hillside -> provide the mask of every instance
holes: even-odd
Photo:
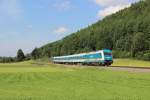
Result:
[[[150,9],[150,1],[148,0],[144,0],[146,1],[141,1],[132,5],[131,7],[120,11],[115,14],[108,16],[94,24],[88,27],[70,35],[61,40],[45,45],[38,49],[39,56],[37,57],[50,56],[54,56],[72,54],[76,53],[85,52],[102,49],[105,48],[112,48],[114,57],[119,58],[135,58],[147,60],[150,60]]]

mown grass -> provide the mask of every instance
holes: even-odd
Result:
[[[127,59],[115,59],[113,65],[111,66],[121,66],[134,67],[150,67],[150,61],[143,61],[139,60]]]
[[[62,65],[46,64],[36,63],[32,61],[28,62],[9,64],[0,64],[0,100],[149,100],[150,96],[149,94],[150,92],[150,73],[135,73],[119,71],[113,71],[104,69],[90,68],[78,68],[70,67],[72,68],[65,67]]]

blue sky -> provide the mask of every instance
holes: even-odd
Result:
[[[19,48],[23,49],[24,52],[27,53],[31,52],[32,48],[39,47],[50,42],[52,42],[62,38],[68,35],[97,21],[100,20],[106,16],[116,12],[121,9],[126,8],[124,7],[129,7],[131,3],[138,1],[139,0],[0,0],[0,56],[16,56],[16,53]]]

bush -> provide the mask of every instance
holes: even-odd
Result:
[[[116,50],[118,51],[113,51],[113,57],[116,58],[130,58],[131,57],[131,53],[126,51],[122,51]]]
[[[135,57],[140,60],[145,60],[150,61],[150,51],[145,51],[147,52],[140,52],[136,53]]]

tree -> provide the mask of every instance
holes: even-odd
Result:
[[[17,61],[23,61],[25,58],[25,56],[22,50],[20,48],[17,53]]]
[[[38,59],[40,56],[38,49],[39,48],[35,48],[32,52],[31,55],[33,59]]]
[[[133,38],[132,46],[131,50],[132,48],[131,52],[132,50],[132,56],[134,57],[136,53],[137,52],[145,50],[149,49],[148,48],[148,43],[146,43],[146,41],[147,39],[145,34],[141,32],[139,32],[135,34]]]

